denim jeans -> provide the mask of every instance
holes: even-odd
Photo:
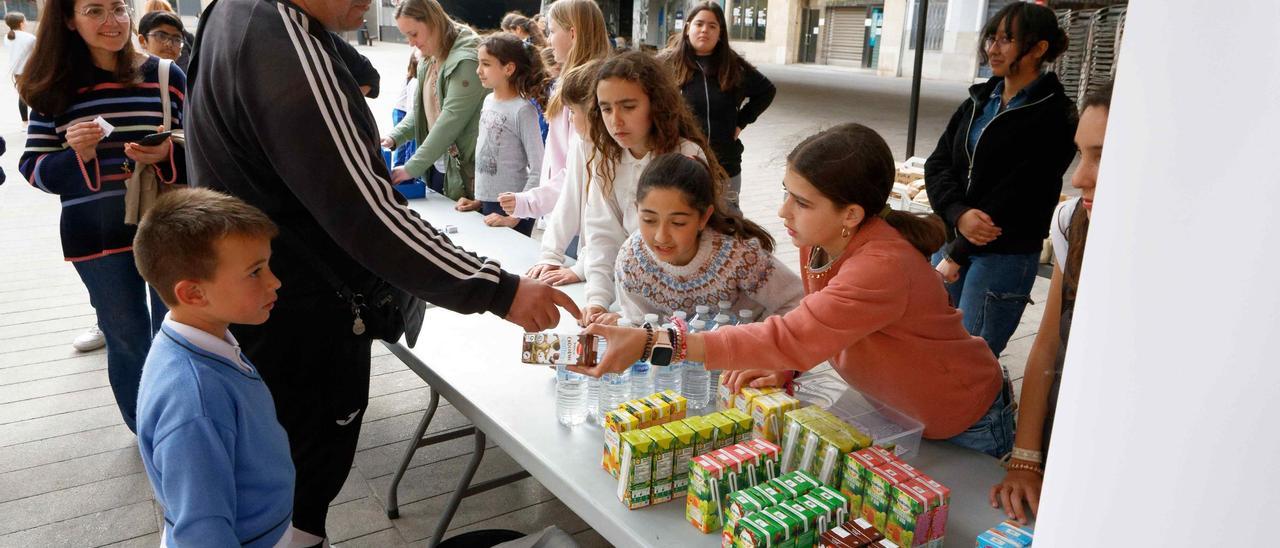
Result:
[[[98,324],[105,337],[106,344],[108,377],[117,405],[128,428],[136,433],[136,408],[139,383],[144,363],[153,338],[168,311],[154,290],[150,289],[137,270],[132,252],[123,252],[73,264],[89,293],[91,303],[96,312]],[[151,301],[148,307],[148,293]]]
[[[1012,450],[1015,431],[1015,407],[1010,383],[1006,379],[1002,388],[986,414],[964,432],[947,440],[951,443],[970,449],[984,453],[996,458],[1002,458]]]
[[[1039,253],[1010,255],[1002,254],[979,254],[971,256],[969,265],[961,268],[957,282],[946,285],[952,304],[962,311],[964,325],[970,334],[983,338],[996,356],[1000,356],[1018,326],[1026,306],[1030,301],[1030,295],[1039,266]],[[938,264],[944,256],[939,252],[932,257],[933,264]]]

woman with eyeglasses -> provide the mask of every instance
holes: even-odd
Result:
[[[154,291],[149,291],[134,263],[132,243],[136,227],[125,222],[126,184],[136,170],[154,170],[157,186],[185,183],[184,151],[168,139],[149,146],[138,142],[159,129],[166,120],[161,98],[167,95],[172,130],[182,129],[186,75],[176,65],[133,49],[131,9],[121,0],[50,0],[45,5],[35,47],[19,87],[20,94],[32,109],[26,147],[18,166],[31,185],[60,197],[62,204],[60,230],[64,256],[75,268],[86,287],[106,341],[109,381],[126,426],[135,431],[137,390],[143,364],[153,336],[167,310]],[[162,75],[169,85],[161,90]]]
[[[931,259],[949,290],[952,304],[962,310],[965,326],[971,334],[982,337],[996,356],[1000,355],[1019,323],[1036,276],[1040,254],[1063,184],[1063,176],[1074,156],[1075,108],[1055,73],[1042,69],[1066,49],[1068,41],[1052,10],[1036,4],[1016,2],[999,11],[983,28],[982,60],[989,63],[994,75],[989,81],[970,87],[970,97],[959,106],[925,165],[925,184],[931,206],[946,221],[948,241]]]

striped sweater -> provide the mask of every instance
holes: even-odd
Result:
[[[31,112],[26,147],[19,164],[21,172],[31,184],[43,191],[60,196],[62,202],[61,235],[64,257],[69,261],[82,261],[131,250],[136,227],[124,224],[125,186],[133,163],[124,155],[124,145],[154,132],[163,122],[158,74],[159,59],[151,56],[141,67],[142,82],[132,87],[114,83],[111,73],[95,67],[65,112],[55,116],[40,112]],[[100,115],[115,129],[97,145],[97,160],[82,164],[66,141],[66,131],[77,123],[94,120]],[[175,65],[171,65],[169,79],[172,129],[181,129],[186,75]],[[157,165],[162,182],[186,183],[184,153],[176,148],[170,161]]]

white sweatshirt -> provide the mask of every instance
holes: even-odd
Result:
[[[612,186],[612,196],[605,197],[601,191],[604,186],[599,167],[594,165],[584,215],[584,239],[587,243],[586,255],[579,254],[580,259],[585,257],[586,288],[587,306],[599,306],[607,309],[615,302],[614,266],[623,242],[638,228],[638,215],[635,202],[638,183],[641,173],[655,155],[652,151],[639,160],[624,150],[615,168],[615,175]],[[676,152],[705,160],[705,155],[699,146],[689,140],[682,140]],[[613,203],[621,214],[620,219],[608,201]]]
[[[583,233],[584,212],[586,205],[586,186],[589,181],[586,162],[590,155],[592,146],[584,142],[576,133],[570,139],[561,192],[553,210],[546,218],[546,227],[541,240],[541,253],[538,264],[564,266],[568,260],[565,252],[574,237]],[[586,237],[582,235],[579,239],[577,255],[580,259],[569,268],[581,279],[585,279],[584,269],[585,263]]]

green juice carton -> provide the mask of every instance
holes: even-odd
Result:
[[[618,474],[621,434],[625,432],[639,429],[639,420],[629,413],[620,409],[606,412],[603,430],[604,444],[602,458],[602,467],[616,478]]]
[[[689,486],[686,498],[686,519],[700,531],[704,533],[720,530],[722,526],[722,501],[726,500],[728,493],[726,488],[729,469],[725,464],[710,454],[695,456],[689,463]]]
[[[721,413],[712,413],[704,416],[714,427],[714,445],[715,449],[721,449],[736,444],[736,422]]]
[[[830,517],[829,524],[833,525],[843,523],[849,515],[847,511],[848,503],[847,499],[837,491],[830,488],[824,485],[820,485],[804,496],[813,498],[828,511]]]
[[[674,458],[674,445],[675,439],[661,424],[642,431],[654,441],[654,447],[652,453],[653,470],[650,503],[655,504],[672,501]]]
[[[694,433],[694,446],[693,456],[705,455],[711,452],[715,449],[715,436],[716,428],[709,420],[702,416],[696,416],[687,418],[682,421],[684,425],[691,429]]]
[[[887,538],[899,545],[909,547],[925,544],[929,539],[934,509],[941,505],[941,496],[918,478],[912,478],[896,486],[893,491],[894,499],[884,533]]]
[[[783,540],[774,546],[781,548],[795,548],[796,541],[796,537],[802,530],[804,526],[803,520],[799,517],[784,510],[777,505],[763,511],[766,516],[784,527],[784,531]]]
[[[910,479],[907,472],[898,470],[891,463],[876,468],[871,471],[867,485],[861,510],[861,517],[872,524],[880,531],[884,531],[887,527],[888,515],[892,504],[896,486]]]
[[[621,501],[630,509],[640,508],[650,504],[652,492],[653,460],[655,441],[642,430],[624,432],[621,437],[620,471],[617,493]]]
[[[753,438],[753,418],[748,414],[736,409],[729,409],[720,413],[734,422],[734,443],[745,443]]]
[[[799,519],[801,526],[800,530],[793,536],[796,548],[812,548],[816,545],[817,539],[817,515],[813,514],[810,509],[801,503],[795,500],[790,500],[779,505],[777,507]]]
[[[772,548],[778,547],[787,534],[787,524],[779,522],[762,512],[756,512],[740,520],[738,526],[738,547],[743,548],[767,547]]]
[[[859,516],[860,514],[872,470],[887,463],[882,457],[869,451],[862,450],[846,455],[845,468],[840,492],[850,499],[850,512]]]
[[[672,499],[678,499],[683,497],[687,494],[688,484],[689,464],[693,457],[695,433],[682,421],[675,421],[662,426],[674,438],[673,449]]]

